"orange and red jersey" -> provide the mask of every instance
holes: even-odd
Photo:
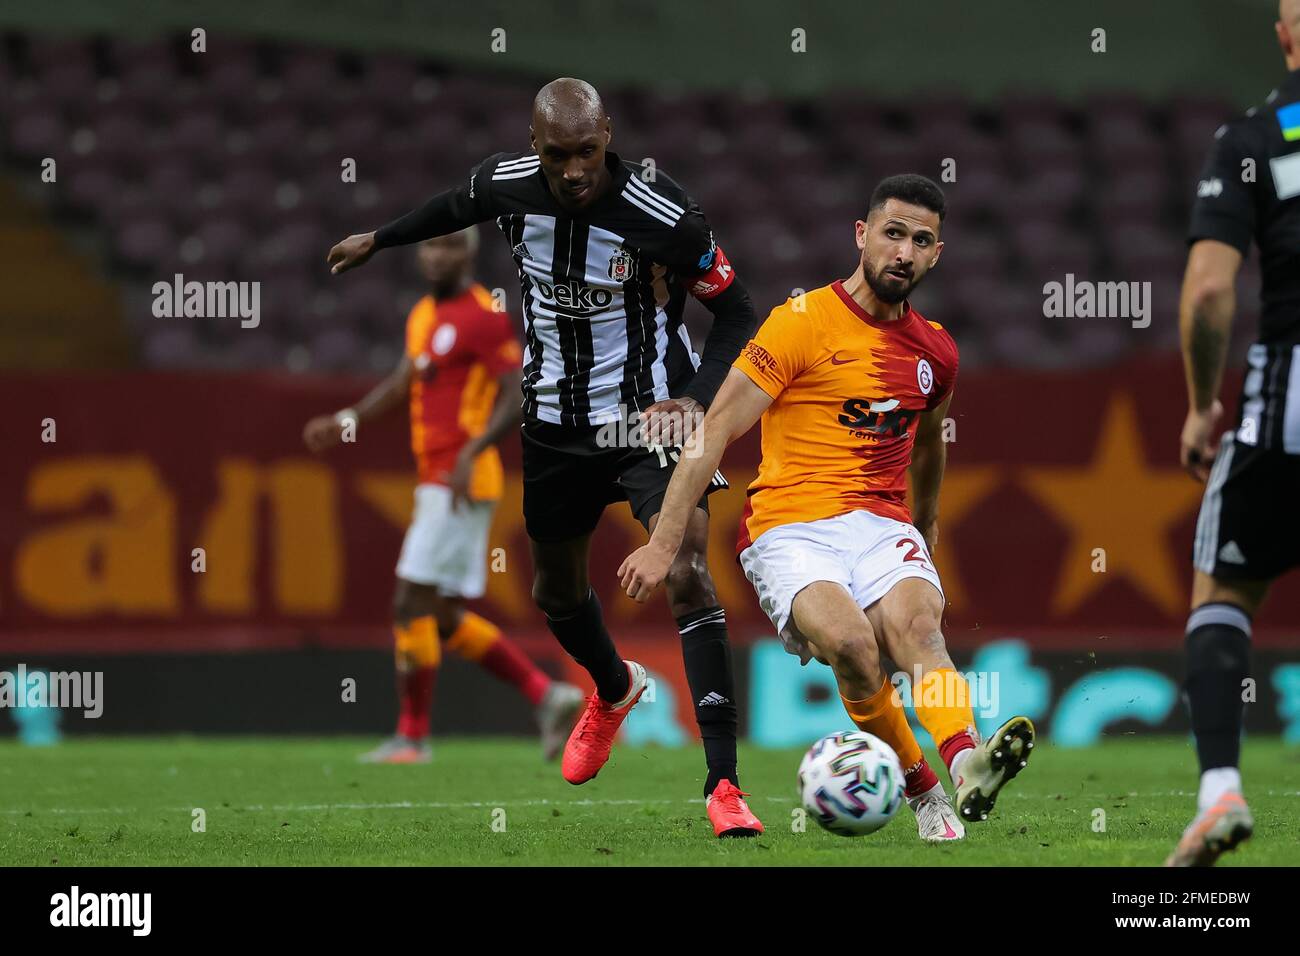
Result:
[[[421,299],[412,309],[407,319],[406,354],[415,368],[410,387],[411,441],[421,483],[446,483],[463,444],[484,431],[498,394],[498,376],[521,365],[522,355],[506,312],[495,310],[490,292],[476,284],[451,299],[437,301],[430,295]],[[489,448],[476,459],[468,492],[474,500],[496,500],[501,496],[503,485],[502,465],[496,448]]]
[[[920,413],[936,408],[954,387],[959,354],[950,334],[906,305],[904,314],[894,322],[872,318],[837,281],[776,307],[733,364],[774,399],[761,418],[761,465],[750,488],[737,544],[738,554],[767,529],[790,523],[814,521],[860,509],[908,523],[907,474]]]

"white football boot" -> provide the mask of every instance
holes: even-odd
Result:
[[[1016,716],[1007,721],[987,740],[977,745],[959,764],[956,775],[955,805],[963,822],[979,822],[987,819],[1001,788],[1012,779],[1026,766],[1034,745],[1035,730],[1028,717]]]
[[[919,837],[926,842],[946,842],[964,839],[965,833],[964,826],[944,791],[942,785],[937,785],[929,791],[913,800],[909,799],[909,804],[916,815]]]

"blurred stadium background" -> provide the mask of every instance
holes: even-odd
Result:
[[[654,162],[698,198],[760,311],[853,270],[852,226],[877,178],[896,171],[953,172],[943,261],[914,301],[953,332],[963,354],[938,559],[951,601],[947,632],[960,664],[1000,673],[1001,712],[1029,712],[1061,744],[1088,744],[1104,733],[1187,729],[1177,690],[1198,487],[1176,469],[1177,434],[1186,408],[1176,341],[1186,213],[1215,127],[1266,95],[1284,71],[1271,36],[1272,0],[1190,0],[1177,4],[936,3],[898,7],[663,2],[478,3],[472,11],[383,0],[366,5],[291,1],[251,13],[222,5],[58,4],[0,11],[0,393],[0,665],[105,671],[106,706],[98,722],[64,715],[69,732],[387,732],[393,711],[389,618],[392,572],[414,481],[401,419],[370,430],[355,447],[315,460],[299,442],[306,418],[350,403],[399,358],[405,313],[422,291],[409,252],[388,252],[343,279],[329,279],[324,254],[343,235],[374,228],[456,181],[490,152],[525,147],[530,99],[541,82],[568,73],[597,83],[614,120],[615,150]],[[723,462],[734,488],[715,503],[712,567],[735,637],[747,733],[760,744],[795,745],[843,722],[828,671],[782,655],[731,553],[736,525],[758,453],[754,434]],[[643,610],[618,594],[612,570],[643,534],[621,506],[600,530],[592,572],[617,639],[657,674],[665,707],[641,708],[628,724],[631,738],[680,745],[694,732],[674,628],[660,601]],[[529,598],[531,570],[520,514],[517,443],[504,449],[509,475],[493,538],[508,567],[490,578],[489,613],[555,673],[565,667]],[[1300,627],[1300,596],[1281,585],[1256,634],[1259,699],[1248,726],[1300,740],[1300,666],[1285,659]],[[451,662],[439,685],[436,732],[527,732],[525,707],[474,669]],[[1119,319],[1045,318],[1043,286],[1076,279],[1151,282],[1150,327]],[[261,320],[155,318],[152,285],[184,279],[260,282]],[[487,236],[478,273],[517,309],[518,289],[505,248]],[[1234,367],[1255,325],[1258,286],[1253,259],[1242,274]],[[358,679],[358,702],[340,703],[340,681]],[[191,571],[193,548],[205,549],[206,571]],[[193,28],[204,28],[206,51],[193,52]],[[341,162],[351,158],[357,181],[341,181]]]

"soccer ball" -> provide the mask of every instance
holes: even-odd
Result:
[[[888,745],[872,734],[858,730],[827,735],[813,744],[802,759],[798,772],[798,788],[804,809],[828,832],[846,836],[866,835],[881,828],[895,815],[903,800],[904,775],[897,755]]]

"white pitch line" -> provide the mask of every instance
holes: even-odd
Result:
[[[564,807],[680,805],[703,804],[703,798],[679,799],[605,799],[553,800],[541,798],[526,800],[451,802],[411,802],[260,805],[218,808],[220,812],[315,812],[345,810],[466,809],[546,806]],[[0,809],[0,815],[14,816],[43,814],[74,815],[146,813],[191,813],[194,807],[149,808],[127,807]],[[1120,795],[1090,794],[1068,794],[1064,796],[1085,800],[1107,800],[1136,798],[1195,797],[1196,791],[1171,790],[1145,793],[1131,792]],[[1001,796],[1024,800],[1040,800],[1044,802],[1057,802],[1054,795],[1031,794],[1020,792],[1012,792]],[[1300,791],[1262,791],[1261,796],[1300,797]],[[794,801],[783,797],[770,796],[761,798],[769,803],[779,803],[794,807]]]
[[[690,800],[653,800],[637,799],[615,800],[557,800],[539,799],[518,801],[426,802],[353,803],[321,804],[257,805],[217,808],[222,812],[316,812],[334,810],[439,809],[464,809],[531,806],[664,805],[684,803],[704,803],[701,798]],[[42,813],[68,815],[112,813],[190,813],[194,807],[139,808],[135,807],[0,809],[0,815],[21,815]]]

